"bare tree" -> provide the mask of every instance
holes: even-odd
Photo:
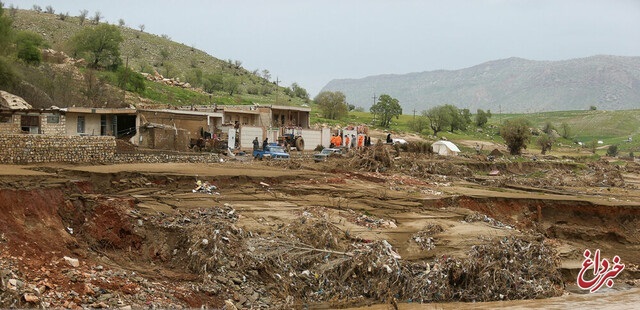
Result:
[[[144,33],[145,27],[145,25],[144,24],[140,24],[138,27],[142,33],[143,31]]]
[[[264,69],[262,71],[262,76],[265,80],[270,81],[271,77],[271,75],[269,71],[270,70]]]
[[[59,19],[63,21],[67,19],[69,16],[69,12],[63,13],[62,12],[58,14]]]
[[[33,7],[32,7],[34,11],[38,12],[38,13],[42,12],[42,8],[38,5],[33,5]]]
[[[55,14],[55,11],[51,5],[47,5],[45,9],[45,12],[49,14]]]
[[[79,24],[82,25],[83,25],[85,20],[88,15],[88,10],[84,9],[80,11],[79,20]]]
[[[120,18],[118,22],[119,26],[121,27],[125,26],[125,22],[124,19]]]
[[[97,25],[103,17],[100,11],[96,11],[93,18],[92,19],[93,23]]]

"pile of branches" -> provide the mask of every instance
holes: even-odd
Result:
[[[559,257],[555,251],[542,243],[535,241],[529,241],[515,237],[505,237],[485,245],[474,246],[466,259],[440,258],[433,263],[422,266],[416,265],[409,266],[406,272],[412,275],[401,293],[404,298],[419,302],[444,301],[464,301],[471,302],[544,298],[558,296],[563,293],[563,282],[558,268],[560,264]]]
[[[404,302],[473,301],[484,301],[528,299],[557,296],[563,293],[563,283],[558,269],[559,261],[557,254],[549,247],[540,242],[513,237],[496,239],[486,244],[472,247],[467,257],[459,259],[442,257],[430,262],[410,262],[402,260],[387,241],[359,242],[340,236],[341,232],[332,228],[330,223],[323,222],[283,229],[287,234],[300,232],[303,227],[310,234],[321,232],[318,243],[306,237],[282,239],[271,238],[248,241],[257,250],[250,254],[267,278],[262,279],[267,283],[279,283],[283,289],[270,292],[281,300],[285,300],[287,305],[295,307],[310,303],[329,302],[332,306],[345,305],[351,301],[365,299],[370,302],[386,303],[396,298]],[[436,233],[443,228],[433,225],[429,230]]]
[[[393,157],[388,147],[383,144],[377,144],[371,147],[365,148],[353,153],[353,157],[349,158],[348,165],[353,168],[368,171],[382,172],[391,168],[393,164]]]

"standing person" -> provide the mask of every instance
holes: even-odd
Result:
[[[342,147],[342,137],[338,134],[336,137],[336,147]]]
[[[351,139],[351,147],[354,148],[356,147],[356,142],[357,142],[356,138],[354,134],[352,134]]]
[[[259,149],[259,142],[258,137],[254,137],[256,138],[253,141],[253,149],[254,151]]]
[[[267,150],[268,142],[268,138],[265,138],[263,142],[263,151],[266,151]]]
[[[350,146],[350,139],[348,135],[345,135],[344,140],[345,138],[345,145],[348,149]]]
[[[360,148],[364,146],[364,137],[366,136],[362,135],[359,135],[358,138],[358,148]]]
[[[386,143],[393,143],[393,141],[391,137],[391,133],[389,133],[386,138]]]

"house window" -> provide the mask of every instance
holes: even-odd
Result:
[[[12,123],[12,115],[6,114],[0,114],[0,123]]]
[[[21,130],[24,132],[32,134],[38,134],[39,132],[39,126],[40,120],[39,116],[27,115],[22,115],[21,118]]]
[[[60,115],[48,115],[46,119],[48,124],[56,124],[60,123]]]
[[[78,116],[77,119],[77,133],[85,133],[85,117],[83,116]]]

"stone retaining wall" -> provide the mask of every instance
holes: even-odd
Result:
[[[0,135],[0,163],[17,164],[56,162],[82,163],[95,162],[113,162],[116,145],[115,138],[111,136],[57,136],[22,134],[7,134],[5,135]]]
[[[219,162],[220,156],[214,153],[183,154],[158,154],[130,153],[125,154],[116,154],[110,163],[115,163],[119,164],[124,163],[210,163]]]
[[[5,134],[0,136],[0,164],[25,164],[55,162],[78,163],[100,163],[104,164],[119,163],[206,163],[220,162],[219,154],[211,153],[176,154],[166,153],[116,153],[116,139],[112,136],[58,136],[23,134]]]

